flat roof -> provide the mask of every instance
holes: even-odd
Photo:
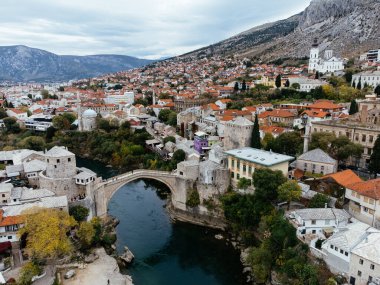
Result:
[[[270,166],[285,162],[290,161],[294,159],[294,157],[280,154],[269,151],[258,149],[246,147],[245,148],[229,150],[224,152],[228,155],[230,155],[236,157],[236,158],[255,163],[261,165],[266,166]]]

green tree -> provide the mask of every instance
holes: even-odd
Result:
[[[16,119],[12,117],[7,117],[3,119],[3,121],[5,126],[6,132],[10,133],[14,133],[15,134],[20,132],[21,130],[19,124],[18,124]]]
[[[349,111],[349,114],[352,115],[358,112],[358,105],[356,101],[357,100],[352,100],[351,103]]]
[[[172,112],[170,113],[168,119],[166,123],[171,126],[176,127],[177,125],[177,115],[174,111],[170,111]]]
[[[246,190],[250,185],[251,187],[252,182],[251,180],[244,177],[243,177],[241,178],[240,178],[238,182],[237,187],[240,189]]]
[[[242,91],[246,91],[247,89],[246,81],[244,79],[242,82]]]
[[[356,86],[357,89],[360,90],[362,89],[361,77],[359,77],[359,80],[357,85]]]
[[[380,97],[380,85],[377,85],[375,89],[374,88],[374,93],[378,96],[376,97]]]
[[[176,162],[177,163],[184,161],[186,157],[186,153],[181,149],[177,149],[179,150],[176,150],[173,154],[172,160]]]
[[[311,141],[309,146],[310,150],[314,149],[319,148],[326,152],[329,152],[330,146],[332,141],[336,138],[334,134],[335,133],[323,132],[316,132],[318,133],[313,133],[311,137]]]
[[[247,261],[250,265],[252,269],[255,280],[258,284],[265,283],[269,279],[272,267],[272,261],[273,259],[271,251],[263,247],[252,247],[249,251],[247,259]]]
[[[265,201],[275,201],[277,198],[277,190],[280,185],[286,182],[286,179],[282,172],[278,170],[274,171],[270,169],[264,168],[256,169],[253,175],[253,184],[255,187],[255,196]]]
[[[23,139],[17,144],[19,148],[32,149],[30,150],[40,151],[44,150],[46,145],[45,142],[45,141],[42,137],[38,136],[30,136]]]
[[[278,197],[280,200],[284,200],[288,202],[288,211],[290,208],[290,202],[293,201],[298,201],[301,197],[302,193],[302,189],[301,188],[295,180],[289,180],[278,187]]]
[[[98,129],[101,129],[108,132],[111,130],[110,124],[108,120],[101,118],[97,118],[97,125]]]
[[[89,209],[83,206],[79,205],[74,205],[76,206],[71,206],[69,209],[69,213],[77,222],[81,222],[86,221],[89,214]]]
[[[293,83],[291,86],[291,88],[298,90],[300,89],[300,84],[298,83]]]
[[[264,149],[267,150],[273,149],[273,145],[275,141],[275,140],[274,136],[270,133],[266,133],[264,137],[262,142],[263,146]]]
[[[234,85],[234,91],[237,92],[239,91],[239,83],[236,81]]]
[[[289,79],[287,79],[284,85],[285,87],[289,88],[290,87],[290,83]]]
[[[164,109],[160,110],[158,117],[159,120],[165,123],[167,122],[172,111],[169,109]]]
[[[163,139],[163,143],[165,144],[170,141],[171,142],[175,143],[176,141],[175,137],[171,136],[168,136]]]
[[[310,199],[308,206],[310,208],[324,208],[326,203],[327,205],[331,199],[326,195],[318,193]]]
[[[376,177],[377,173],[380,173],[380,136],[378,136],[375,142],[372,154],[371,155],[368,168],[371,173]]]
[[[259,125],[258,118],[257,114],[255,114],[255,119],[253,128],[252,132],[251,141],[251,147],[254,148],[261,149],[260,133],[259,129]]]
[[[285,132],[278,136],[274,141],[274,142],[269,145],[269,148],[273,150],[275,152],[283,154],[292,156],[296,156],[299,153],[301,153],[303,145],[303,140],[299,132]]]
[[[186,205],[189,207],[193,208],[198,206],[200,203],[200,199],[199,194],[197,190],[198,189],[190,189],[192,190],[188,191],[188,196],[186,201]]]
[[[280,88],[282,84],[281,83],[282,78],[280,74],[279,73],[276,77],[275,82],[276,87],[279,88]]]
[[[7,116],[6,110],[4,108],[0,107],[0,119],[6,118]]]

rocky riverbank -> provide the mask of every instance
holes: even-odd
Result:
[[[87,264],[81,268],[76,269],[76,273],[73,278],[68,280],[62,279],[62,285],[93,285],[95,284],[100,285],[104,284],[105,285],[109,284],[116,285],[133,285],[131,276],[121,274],[117,263],[115,258],[112,257],[107,254],[104,248],[99,248],[95,250],[95,253],[98,257],[94,262]]]

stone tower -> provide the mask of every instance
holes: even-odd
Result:
[[[87,110],[82,113],[81,118],[82,131],[91,131],[96,129],[96,122],[97,114],[94,110],[90,109]]]
[[[45,160],[47,164],[46,172],[46,176],[50,178],[71,178],[75,176],[77,172],[76,169],[76,163],[75,154],[66,149],[68,148],[55,146],[51,149],[45,153]]]
[[[249,147],[251,144],[251,140],[254,123],[244,117],[238,117],[233,120],[226,123],[224,133],[224,149],[229,150],[238,148]]]

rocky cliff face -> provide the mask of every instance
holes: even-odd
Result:
[[[247,56],[251,57],[256,56],[264,60],[270,60],[282,57],[294,57],[301,58],[309,55],[309,49],[314,38],[318,38],[322,49],[331,48],[340,55],[345,57],[349,57],[372,48],[380,48],[380,0],[312,0],[308,8],[300,14],[294,16],[288,19],[268,24],[252,29],[241,34],[216,44],[194,52],[190,55],[215,54],[229,54],[234,53],[243,56]]]
[[[93,77],[108,73],[120,71],[142,66],[150,63],[150,61],[127,56],[115,55],[70,56],[61,56],[43,50],[22,46],[11,46],[7,47],[0,47],[0,81],[10,80],[15,81],[61,81]]]

